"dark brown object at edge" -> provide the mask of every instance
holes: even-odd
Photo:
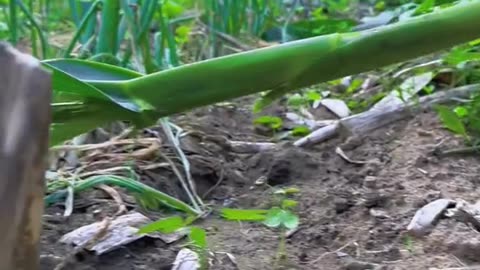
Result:
[[[51,98],[51,78],[48,72],[42,69],[39,61],[18,51],[5,43],[0,43],[0,270],[29,270],[38,269],[39,259],[39,242],[41,227],[41,220],[44,208],[44,177],[46,165],[46,154],[48,150],[48,137],[51,118],[50,104]]]

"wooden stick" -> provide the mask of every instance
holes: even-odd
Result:
[[[48,145],[48,136],[51,119],[50,103],[51,99],[51,76],[41,68],[39,61],[27,55],[23,54],[6,44],[0,43],[0,172],[0,270],[33,270],[39,268],[39,243],[43,210],[44,182],[44,174],[46,167],[46,156]]]
[[[327,126],[317,130],[306,136],[296,141],[294,145],[299,147],[322,142],[338,135],[345,137],[356,136],[361,138],[367,136],[372,132],[391,123],[402,120],[414,115],[419,110],[429,109],[432,105],[450,102],[459,98],[468,98],[471,94],[480,89],[480,84],[473,84],[438,92],[427,96],[422,97],[415,101],[403,102],[399,98],[393,99],[390,96],[388,101],[382,102],[383,105],[374,107],[367,111],[344,118],[340,119],[338,123]]]

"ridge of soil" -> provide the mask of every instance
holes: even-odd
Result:
[[[342,148],[351,159],[367,161],[364,165],[349,164],[335,153],[335,148],[344,142],[338,138],[312,147],[297,148],[283,142],[276,150],[253,154],[239,154],[231,152],[212,137],[223,136],[231,140],[266,141],[264,137],[257,135],[252,124],[253,117],[248,108],[212,106],[191,112],[176,118],[174,122],[181,126],[203,132],[213,138],[185,137],[183,143],[192,166],[192,172],[200,194],[204,194],[223,176],[223,182],[205,200],[217,207],[265,208],[271,206],[271,188],[253,184],[261,177],[266,177],[269,185],[277,187],[294,186],[302,191],[295,197],[299,202],[300,227],[287,240],[288,264],[284,269],[426,269],[458,267],[480,263],[480,249],[463,244],[466,240],[480,242],[480,234],[463,224],[442,219],[432,234],[420,239],[408,237],[405,230],[412,217],[420,207],[437,198],[464,199],[474,203],[479,196],[480,163],[478,157],[449,157],[439,158],[431,153],[442,140],[448,148],[461,145],[461,141],[443,129],[434,113],[425,111],[412,119],[399,122],[374,132],[359,145]],[[217,253],[211,269],[272,269],[279,242],[279,233],[260,224],[227,222],[214,215],[197,224],[207,230],[209,247],[213,252],[228,252],[236,258],[238,268],[223,253]],[[68,219],[62,218],[63,206],[57,205],[48,208],[42,239],[42,269],[50,270],[71,252],[72,248],[58,242],[61,236],[79,227],[96,221],[99,210],[106,215],[117,210],[115,204],[100,191],[94,190],[77,195],[75,212]],[[184,241],[168,245],[160,240],[145,238],[98,257],[88,253],[81,253],[67,266],[69,270],[92,269],[106,270],[147,269],[171,269],[171,264]],[[142,173],[145,183],[179,197],[183,195],[172,173],[164,168]],[[284,110],[278,106],[270,112],[278,114]],[[158,214],[146,213],[153,220]]]

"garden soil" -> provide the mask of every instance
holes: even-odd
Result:
[[[406,232],[407,225],[420,207],[438,198],[462,199],[474,203],[479,197],[480,158],[473,156],[438,157],[432,153],[439,146],[453,148],[462,146],[462,141],[443,129],[435,114],[427,111],[417,114],[415,118],[395,123],[378,130],[356,144],[345,143],[344,139],[338,138],[313,146],[298,148],[286,142],[279,143],[278,149],[257,153],[241,154],[232,152],[221,141],[225,139],[244,141],[264,141],[269,139],[251,125],[254,118],[249,107],[223,105],[199,109],[175,118],[175,122],[193,133],[182,141],[192,166],[192,172],[200,194],[206,194],[221,178],[221,183],[210,192],[205,200],[215,209],[225,206],[243,208],[267,208],[272,206],[272,188],[297,186],[301,192],[293,196],[299,203],[300,227],[287,238],[288,258],[283,269],[445,269],[480,264],[480,248],[475,248],[475,243],[480,243],[480,234],[466,225],[449,219],[442,219],[429,235],[419,238],[410,237]],[[98,212],[115,213],[117,205],[99,189],[76,195],[75,210],[69,218],[63,218],[63,205],[53,205],[46,210],[41,244],[42,270],[52,270],[60,263],[65,263],[62,269],[75,270],[86,269],[111,270],[170,269],[177,253],[188,240],[167,244],[157,239],[143,238],[99,257],[89,252],[80,252],[72,257],[73,248],[59,242],[61,236],[77,228],[96,221]],[[196,224],[207,230],[209,250],[215,255],[211,262],[213,270],[234,269],[274,269],[280,236],[279,231],[267,228],[261,224],[224,221],[214,213]],[[167,169],[158,169],[141,173],[145,183],[179,197],[184,198],[173,174]],[[348,163],[334,152],[339,145],[351,159],[365,161],[361,165]],[[268,112],[281,116],[285,109],[279,106]],[[155,213],[142,212],[153,219],[159,216]],[[266,179],[265,185],[256,185],[259,179]],[[133,205],[128,210],[142,211]]]

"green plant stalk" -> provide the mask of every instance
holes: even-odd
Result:
[[[156,65],[161,69],[163,69],[164,63],[163,57],[164,51],[162,32],[158,32],[154,34],[154,58],[156,62]]]
[[[37,58],[39,59],[37,41],[36,43],[37,38],[36,33],[34,29],[31,29],[30,33],[31,47],[32,51],[32,55]],[[34,0],[30,0],[28,4],[29,6],[28,5],[29,10],[34,10]]]
[[[150,42],[150,38],[149,40],[148,34],[144,33],[139,39],[138,42],[140,46],[141,55],[142,55],[144,69],[146,74],[149,74],[154,72],[158,70],[154,64],[151,53]]]
[[[103,0],[103,6],[101,20],[102,22],[100,28],[96,50],[96,54],[103,53],[107,53],[115,55],[117,51],[117,38],[118,30],[120,19],[120,0]]]
[[[94,37],[96,33],[95,32],[96,25],[97,25],[96,19],[94,16],[88,21],[87,25],[80,38],[80,42],[84,45],[85,45]],[[85,16],[93,2],[90,0],[81,0],[79,3],[80,13],[81,19]]]
[[[18,41],[18,24],[17,11],[17,7],[16,0],[10,0],[9,3],[9,11],[10,21],[9,25],[10,35],[10,41],[13,45],[17,45]]]
[[[298,0],[294,0],[293,4],[289,13],[285,21],[281,30],[282,36],[281,34],[282,42],[287,42],[288,40],[288,27],[292,19],[295,14],[296,8],[298,4],[299,1]]]
[[[17,6],[21,9],[37,32],[40,40],[41,49],[43,58],[46,58],[48,54],[47,52],[48,48],[48,44],[46,40],[45,36],[39,24],[38,24],[33,16],[28,9],[21,0],[16,0]]]
[[[149,28],[156,12],[161,12],[161,9],[157,10],[160,5],[161,8],[162,4],[159,4],[159,1],[155,0],[149,0],[144,2],[141,9],[140,24],[140,31],[137,36],[141,36],[148,33]]]
[[[64,58],[69,58],[71,53],[72,52],[75,45],[88,24],[90,20],[96,13],[97,7],[101,2],[102,1],[98,0],[93,3],[92,4],[89,9],[84,16],[78,26],[76,31],[67,48],[64,54]]]
[[[78,14],[76,0],[68,0],[70,10],[73,22],[74,22],[75,26],[79,27],[80,23],[79,17]]]
[[[286,249],[286,230],[282,227],[280,234],[280,239],[278,248],[276,256],[275,263],[276,269],[280,269],[287,256]]]
[[[127,18],[124,17],[126,16],[122,16],[119,23],[119,28],[117,36],[117,48],[121,48],[120,47],[126,36],[126,35],[128,28],[127,22]]]
[[[277,96],[288,91],[335,79],[352,74],[356,74],[414,58],[472,40],[480,36],[480,21],[477,16],[480,12],[480,2],[473,1],[406,21],[375,29],[356,33],[334,34],[297,41],[281,45],[218,58],[170,69],[125,82],[108,82],[101,86],[111,89],[120,89],[136,100],[142,100],[149,103],[159,117],[169,115],[202,106],[272,89],[270,95]]]
[[[209,53],[208,58],[212,58],[216,56],[216,36],[214,32],[215,31],[208,31],[208,40],[210,44],[209,49]],[[209,26],[212,30],[216,29],[215,18],[215,14],[214,4],[209,4],[208,1],[206,6],[210,7],[211,5],[212,9],[212,10],[207,9],[208,11],[207,16],[209,20],[208,22]]]
[[[94,187],[102,184],[119,186],[124,188],[131,192],[135,193],[141,196],[149,196],[161,203],[174,209],[183,211],[189,214],[198,215],[200,213],[187,204],[158,190],[152,188],[140,182],[123,177],[112,175],[103,175],[99,176],[94,176],[78,183],[74,187],[74,192],[77,193]],[[68,193],[67,188],[53,193],[45,197],[45,203],[47,206],[60,201],[66,197]]]
[[[46,0],[45,3],[45,15],[44,13],[45,18],[49,18],[51,6],[51,4],[50,0]]]
[[[31,44],[32,55],[37,58],[39,58],[38,52],[38,48],[36,40],[37,38],[36,32],[32,29],[30,34]]]
[[[167,19],[163,16],[162,9],[162,5],[160,5],[160,10],[161,14],[160,19],[160,26],[162,30],[162,42],[166,42],[168,46],[169,50],[169,54],[168,61],[170,65],[170,67],[175,67],[179,66],[179,62],[176,51],[177,49],[174,35],[169,27]]]
[[[123,19],[125,27],[121,31],[128,29],[133,39],[128,52],[124,54],[124,60],[128,60],[133,53],[136,56],[138,64],[143,63],[144,72],[148,74],[156,71],[157,69],[153,61],[150,50],[149,28],[155,12],[157,10],[158,2],[156,1],[147,1],[143,3],[141,9],[136,12],[131,8],[128,1],[123,0],[122,3],[122,10],[124,11],[124,15]],[[118,45],[120,42],[120,37],[118,37]],[[141,59],[136,55],[141,55],[142,59]]]

